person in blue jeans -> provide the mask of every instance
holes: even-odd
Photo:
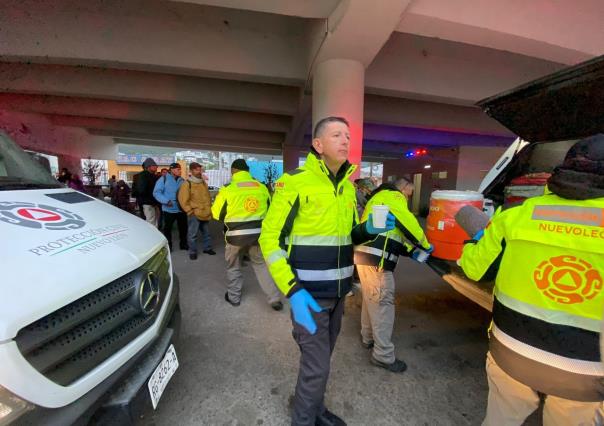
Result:
[[[172,229],[175,221],[177,222],[179,235],[180,249],[184,250],[188,250],[187,237],[187,215],[180,209],[177,197],[178,191],[181,185],[185,182],[181,175],[181,166],[177,163],[172,163],[166,176],[158,178],[153,193],[154,198],[161,204],[162,212],[164,219],[163,233],[168,241],[171,251],[172,249]]]
[[[179,204],[182,210],[187,214],[188,224],[188,234],[189,256],[191,260],[197,260],[197,237],[200,230],[202,234],[203,253],[211,255],[216,254],[212,247],[208,223],[212,219],[211,206],[211,198],[208,186],[203,177],[203,166],[196,162],[192,162],[189,166],[190,176],[186,182],[179,187],[178,198]]]

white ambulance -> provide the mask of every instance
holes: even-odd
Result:
[[[41,424],[48,425],[85,424],[93,417],[96,423],[115,424],[131,423],[141,411],[156,406],[163,391],[179,364],[174,345],[179,329],[180,319],[178,279],[173,272],[167,242],[161,233],[142,219],[82,193],[64,187],[7,136],[0,131],[0,259],[2,279],[0,283],[0,424]]]

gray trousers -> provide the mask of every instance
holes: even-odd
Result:
[[[158,227],[159,215],[159,207],[154,205],[144,204],[142,206],[146,221],[153,225],[153,226]]]
[[[315,425],[316,417],[320,415],[325,411],[324,396],[327,383],[329,377],[331,356],[341,327],[341,323],[344,310],[344,298],[338,299],[316,299],[323,309],[319,314],[311,311],[317,326],[316,334],[312,335],[303,327],[296,323],[292,317],[293,329],[292,334],[301,351],[298,376],[294,399],[292,418],[292,425],[297,426]]]
[[[394,303],[395,283],[392,271],[380,271],[377,267],[365,265],[357,265],[357,269],[361,283],[362,295],[361,328],[361,335],[364,343],[374,342],[373,357],[378,361],[391,364],[395,361],[395,349],[392,340],[392,335],[395,317],[395,307]]]
[[[273,303],[281,300],[281,293],[276,286],[268,271],[266,264],[260,250],[259,245],[243,246],[236,246],[226,243],[225,250],[225,257],[227,265],[228,292],[229,300],[235,303],[240,302],[243,283],[243,276],[241,270],[241,260],[240,251],[247,251],[257,279],[261,288],[267,297],[269,303]]]

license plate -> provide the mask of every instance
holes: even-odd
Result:
[[[148,382],[148,388],[150,393],[153,409],[157,409],[156,408],[165,388],[179,366],[178,360],[175,351],[174,346],[170,345],[164,357],[155,370]]]

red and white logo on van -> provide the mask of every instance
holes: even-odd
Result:
[[[62,217],[58,214],[49,210],[42,209],[38,208],[22,208],[17,210],[17,214],[20,216],[30,220],[34,220],[44,222],[53,222],[62,220]]]
[[[81,216],[65,209],[53,206],[23,202],[0,202],[0,222],[36,229],[59,230],[63,230],[78,229],[84,226],[86,223]]]

